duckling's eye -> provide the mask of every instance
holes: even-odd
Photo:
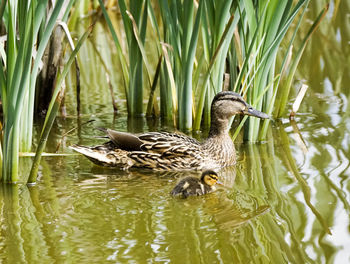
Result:
[[[211,174],[210,176],[213,180],[217,180],[218,178],[215,174]]]

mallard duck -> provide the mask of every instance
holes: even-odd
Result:
[[[211,170],[207,170],[202,173],[201,178],[191,177],[187,177],[181,180],[174,188],[171,192],[171,195],[176,196],[183,196],[181,197],[186,198],[189,196],[197,196],[206,194],[215,191],[216,189],[214,185],[218,182],[218,177],[217,173]]]
[[[90,147],[75,145],[71,146],[72,149],[84,155],[96,164],[111,167],[119,167],[125,169],[133,167],[157,170],[197,170],[214,169],[235,164],[235,150],[234,145],[229,135],[229,118],[237,114],[248,115],[263,118],[269,118],[268,115],[255,109],[245,102],[239,94],[229,91],[224,91],[217,94],[214,98],[211,105],[211,124],[208,138],[202,142],[196,140],[183,134],[178,133],[156,132],[150,132],[138,135],[106,129],[105,131],[110,140],[102,145]]]

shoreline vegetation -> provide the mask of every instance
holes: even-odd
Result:
[[[285,114],[295,71],[308,41],[324,17],[328,9],[328,5],[315,17],[300,46],[293,49],[293,42],[300,26],[305,22],[303,18],[309,4],[310,0],[288,1],[275,0],[263,1],[246,0],[242,1],[199,1],[133,0],[78,2],[73,0],[57,1],[53,6],[47,1],[1,1],[0,16],[2,20],[2,29],[6,37],[1,46],[2,62],[0,72],[1,98],[3,113],[2,125],[3,131],[1,145],[1,181],[8,183],[35,183],[39,167],[41,154],[44,150],[48,136],[65,94],[65,77],[78,51],[93,29],[94,21],[92,26],[86,29],[75,45],[70,41],[70,50],[65,46],[58,48],[54,45],[48,45],[54,38],[58,20],[68,24],[68,28],[76,23],[86,10],[92,7],[97,11],[96,18],[104,17],[114,42],[120,67],[128,114],[132,116],[159,116],[183,131],[198,131],[202,126],[210,123],[210,104],[215,94],[226,89],[239,93],[255,108],[277,118]],[[20,175],[19,160],[19,153],[33,151],[32,142],[33,120],[38,113],[35,106],[43,95],[48,93],[46,116],[30,174]],[[266,139],[269,120],[263,122],[245,117],[241,120],[233,138],[244,128],[244,140],[253,142]],[[50,47],[59,58],[51,87],[39,87],[39,73],[48,67],[43,58]],[[111,22],[111,9],[120,13],[120,22],[118,27]],[[150,63],[151,59],[148,52],[150,46],[156,51],[156,63]],[[79,115],[80,99],[80,87],[77,76],[77,110]],[[112,73],[106,70],[106,77],[110,83]],[[288,45],[286,49],[280,49],[282,41]],[[147,108],[142,107],[145,99],[148,101]],[[72,39],[66,29],[67,39]],[[113,102],[115,96],[111,88]],[[78,77],[79,69],[75,62]],[[57,39],[62,42],[62,36]]]

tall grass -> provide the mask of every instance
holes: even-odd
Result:
[[[297,51],[295,56],[290,65],[287,76],[286,75],[286,80],[284,84],[277,95],[277,101],[275,107],[275,116],[280,117],[285,113],[286,108],[291,88],[292,83],[296,70],[298,64],[303,54],[305,48],[307,44],[310,39],[312,34],[318,27],[320,23],[325,16],[328,10],[329,6],[330,5],[326,5],[321,11],[301,42],[301,44]]]
[[[64,1],[58,1],[50,17],[45,18],[46,12],[47,1],[29,1],[8,1],[4,12],[1,18],[5,23],[7,33],[6,52],[2,53],[2,60],[0,72],[1,98],[3,106],[4,120],[4,130],[2,152],[3,156],[2,165],[2,173],[3,181],[8,182],[18,182],[18,153],[21,151],[29,151],[31,147],[33,122],[33,112],[34,102],[35,82],[39,68],[41,57],[48,41],[58,15]],[[42,34],[36,50],[36,42],[40,26]],[[43,27],[42,22],[47,22]]]
[[[109,16],[102,1],[103,0],[99,0],[102,11],[113,37],[117,49],[117,53],[120,61],[124,82],[128,113],[133,116],[138,116],[143,114],[143,61],[145,56],[142,55],[142,47],[145,41],[147,24],[148,10],[148,0],[138,1],[140,0],[133,0],[129,1],[129,7],[124,0],[118,1],[118,5],[122,16],[127,45],[127,50],[122,48],[121,42],[116,30],[113,26]],[[128,52],[128,60],[124,57]]]
[[[177,103],[178,109],[178,122],[180,129],[187,130],[192,128],[192,119],[193,103],[192,76],[197,46],[198,37],[200,30],[200,22],[204,6],[204,1],[200,1],[196,13],[194,2],[190,0],[180,1],[171,1],[170,4],[165,0],[158,1],[164,29],[164,42],[172,48],[167,51],[168,67],[163,72],[163,78],[169,79],[174,78],[176,88],[166,89],[174,92],[168,94],[173,97],[177,95],[177,101],[182,103]],[[170,80],[164,80],[164,84],[173,85]]]
[[[225,88],[223,80],[227,78],[228,89],[238,92],[253,106],[272,115],[275,108],[285,108],[290,93],[288,89],[281,89],[280,81],[283,73],[288,65],[288,57],[291,53],[293,41],[302,22],[309,0],[287,1],[270,0],[258,1],[251,0],[233,1],[221,1],[211,0],[198,2],[189,0],[176,1],[159,0],[151,4],[147,1],[138,1],[139,7],[136,13],[134,1],[130,1],[129,10],[123,1],[118,1],[128,45],[129,61],[123,64],[125,51],[120,48],[121,40],[110,25],[111,32],[115,39],[124,75],[131,79],[124,76],[129,114],[140,113],[141,108],[132,110],[130,105],[141,104],[142,89],[138,91],[142,84],[142,63],[146,66],[149,78],[149,61],[145,52],[146,22],[148,18],[157,38],[150,39],[146,44],[157,46],[159,60],[157,73],[154,80],[149,80],[152,96],[159,75],[160,115],[166,119],[174,119],[181,130],[199,130],[202,124],[210,124],[210,103],[215,94]],[[267,128],[270,121],[265,121],[261,130],[260,120],[250,117],[244,126],[244,136],[246,140],[253,141],[266,138]],[[316,20],[297,54],[297,58],[293,62],[291,70],[287,69],[290,86],[295,70],[308,39],[321,20],[322,13]],[[280,46],[289,30],[288,49],[281,49]],[[112,25],[101,0],[99,0],[107,22]],[[131,25],[129,13],[134,17],[134,28]],[[282,57],[281,65],[276,62],[278,57]],[[160,13],[160,18],[156,19],[156,10]],[[134,98],[135,90],[138,97]],[[151,97],[150,102],[156,102]],[[243,119],[241,127],[247,118]]]
[[[197,90],[199,91],[199,94],[194,121],[194,130],[199,130],[201,122],[207,125],[210,123],[210,110],[211,102],[216,93],[222,90],[227,58],[229,49],[234,32],[238,22],[238,13],[230,13],[233,9],[234,1],[213,1],[205,1],[205,11],[202,15],[201,32],[203,53],[199,57],[199,61],[196,75],[199,76],[202,69],[204,69],[204,77],[202,82],[195,80]]]
[[[248,102],[258,109],[271,114],[269,107],[274,105],[275,94],[277,90],[274,80],[275,76],[282,72],[277,70],[276,60],[279,47],[288,29],[301,8],[306,8],[309,1],[299,0],[293,8],[292,1],[262,1],[256,2],[245,0],[243,6],[238,6],[240,13],[239,39],[242,48],[239,52],[242,56],[243,63],[240,67],[240,72],[235,83],[234,90],[239,91],[246,96]],[[245,124],[245,140],[254,141],[258,139],[260,120],[249,118],[249,122]],[[298,27],[293,30],[297,31]]]
[[[37,178],[40,163],[42,154],[46,145],[47,140],[53,124],[65,94],[65,89],[64,80],[79,50],[86,39],[91,32],[92,28],[91,26],[88,31],[86,31],[80,39],[70,55],[68,60],[63,69],[62,72],[59,72],[56,78],[55,83],[53,94],[51,99],[44,123],[35,155],[27,183],[35,183]]]
[[[3,143],[1,150],[1,161],[2,167],[1,180],[4,182],[10,182],[27,181],[19,178],[19,152],[29,152],[31,149],[33,125],[33,114],[36,82],[40,67],[41,59],[57,20],[58,16],[62,12],[63,16],[67,15],[63,6],[70,7],[73,1],[57,1],[48,16],[47,11],[48,1],[2,1],[1,10],[1,19],[4,23],[6,31],[6,50],[0,50],[2,61],[0,64],[0,75],[1,97],[3,112]]]

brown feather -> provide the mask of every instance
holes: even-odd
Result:
[[[114,144],[120,148],[121,149],[129,151],[136,151],[141,150],[141,146],[143,143],[138,137],[130,133],[115,131],[107,128],[106,132],[108,136]]]
[[[201,143],[194,139],[180,133],[156,132],[150,132],[139,135],[135,135],[128,133],[115,131],[110,129],[99,129],[106,133],[111,140],[102,145],[93,147],[73,146],[71,148],[81,153],[97,164],[105,166],[112,166],[125,168],[134,167],[148,168],[156,170],[194,170],[213,169],[235,164],[235,150],[234,145],[228,133],[229,127],[229,118],[236,114],[247,114],[267,119],[267,115],[256,110],[243,101],[243,100],[238,94],[228,91],[218,93],[214,98],[211,107],[211,126],[208,139]]]

